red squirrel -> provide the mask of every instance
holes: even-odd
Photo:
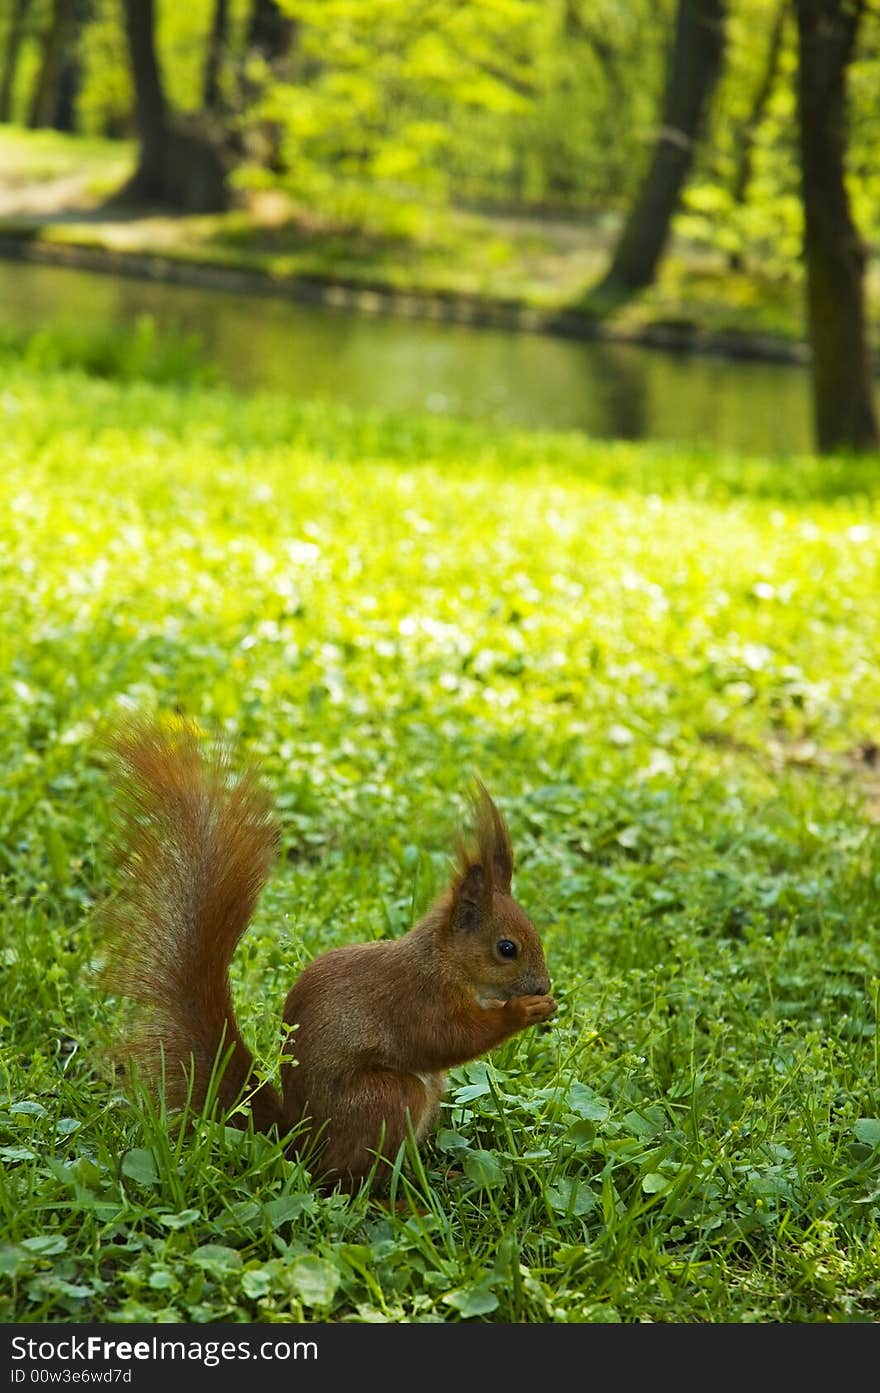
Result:
[[[402,937],[336,948],[319,956],[302,971],[286,998],[280,1091],[256,1076],[252,1053],[242,1038],[232,1006],[229,965],[271,871],[279,839],[269,797],[252,765],[236,773],[228,749],[217,742],[206,752],[194,721],[134,718],[111,736],[121,808],[115,840],[121,875],[121,890],[105,909],[103,982],[107,989],[135,1000],[141,1008],[140,1027],[122,1050],[148,1084],[163,1087],[170,1106],[203,1106],[218,1057],[229,1055],[219,1086],[218,1105],[228,1111],[246,1094],[255,1130],[286,1133],[303,1123],[293,1147],[317,1143],[323,1183],[355,1189],[381,1160],[393,1161],[411,1126],[417,1142],[425,1138],[435,1121],[450,1067],[472,1060],[521,1030],[550,1018],[556,1011],[540,939],[528,915],[511,896],[514,854],[506,822],[482,783],[473,796],[475,836],[458,840],[449,887]],[[229,1120],[246,1125],[238,1111]]]

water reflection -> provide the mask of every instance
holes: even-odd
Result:
[[[0,261],[0,315],[9,326],[29,328],[55,322],[83,326],[130,321],[147,312],[161,325],[197,332],[225,377],[238,388],[269,387],[299,396],[333,398],[354,406],[435,411],[533,428],[576,429],[597,437],[694,442],[706,447],[785,454],[810,449],[809,381],[803,367],[672,354],[635,346],[579,342],[540,335],[369,315],[53,267]]]

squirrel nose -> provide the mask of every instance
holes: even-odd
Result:
[[[551,984],[548,976],[546,974],[540,977],[536,977],[532,978],[528,985],[528,994],[533,995],[548,995],[550,992]]]

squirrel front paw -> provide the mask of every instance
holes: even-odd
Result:
[[[517,1022],[517,1029],[544,1022],[554,1015],[557,1009],[557,1003],[551,995],[533,995],[529,996],[511,998],[505,1005],[505,1009]]]

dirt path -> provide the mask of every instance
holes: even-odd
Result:
[[[0,171],[0,216],[8,217],[23,216],[38,216],[50,218],[54,221],[63,221],[66,215],[96,207],[98,200],[89,190],[90,179],[87,174],[78,171],[40,182],[21,182],[14,177],[5,177]]]

